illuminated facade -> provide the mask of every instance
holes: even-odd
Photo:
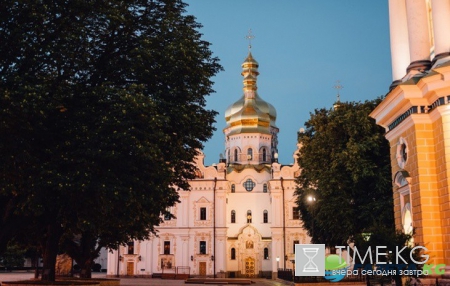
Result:
[[[211,166],[204,166],[202,153],[197,158],[198,173],[196,179],[190,182],[191,191],[180,191],[180,202],[170,209],[177,219],[166,218],[158,228],[158,236],[152,236],[148,241],[135,241],[108,255],[108,275],[116,275],[118,269],[120,275],[142,275],[188,273],[193,276],[257,277],[274,277],[278,267],[294,269],[294,243],[309,243],[310,239],[302,227],[295,201],[295,177],[299,175],[299,168],[294,157],[293,164],[284,166],[277,162],[277,135],[279,130],[276,124],[276,109],[258,96],[257,89],[258,64],[250,52],[242,65],[244,92],[241,98],[229,107],[225,113],[227,125],[223,130],[225,138],[225,155],[218,163]]]
[[[436,264],[443,263],[447,264],[446,273],[450,272],[450,157],[450,6],[450,1],[442,0],[389,0],[390,30],[393,82],[385,99],[370,115],[386,129],[386,138],[390,141],[396,225],[405,232],[410,232],[414,227],[416,234],[413,242],[425,246],[429,251],[430,259],[429,263]]]

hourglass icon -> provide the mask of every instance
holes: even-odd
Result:
[[[319,269],[317,265],[313,262],[313,258],[317,255],[319,248],[303,248],[303,252],[306,257],[308,258],[308,262],[304,265],[303,270],[303,272],[319,272]]]

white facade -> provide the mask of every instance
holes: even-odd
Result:
[[[253,277],[257,276],[272,277],[278,268],[294,268],[294,243],[309,243],[310,239],[303,228],[296,209],[295,196],[295,178],[300,172],[294,156],[292,165],[283,166],[277,162],[277,137],[278,129],[275,124],[276,112],[273,106],[261,99],[257,94],[256,79],[258,75],[258,64],[249,53],[242,66],[244,81],[244,95],[227,109],[225,114],[227,125],[224,131],[226,145],[225,150],[226,157],[212,166],[204,166],[202,153],[197,158],[198,173],[196,179],[190,182],[191,191],[180,191],[180,202],[170,209],[177,219],[166,220],[157,228],[159,236],[153,236],[147,241],[136,241],[126,247],[108,254],[108,275],[116,275],[118,270],[120,275],[152,275],[156,273],[186,273],[192,276],[202,276],[225,275],[229,277]]]

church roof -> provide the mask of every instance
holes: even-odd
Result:
[[[244,88],[244,94],[234,103],[227,108],[225,112],[225,117],[227,124],[226,128],[233,127],[229,135],[245,132],[248,133],[270,133],[270,127],[276,127],[275,123],[277,114],[275,109],[272,105],[261,98],[257,92],[257,77],[259,73],[258,69],[259,65],[250,52],[242,65],[242,72]]]

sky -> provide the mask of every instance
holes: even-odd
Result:
[[[207,108],[218,111],[215,124],[216,130],[213,136],[205,145],[205,165],[217,163],[225,148],[223,130],[225,124],[224,113],[227,107],[239,99],[243,93],[241,66],[248,53],[249,42],[245,38],[250,28],[255,37],[252,41],[252,55],[259,62],[258,95],[277,109],[276,123],[280,130],[278,138],[279,162],[284,165],[293,163],[298,131],[310,117],[310,113],[319,108],[332,108],[337,96],[337,90],[333,88],[339,80],[342,87],[339,93],[342,101],[362,101],[374,99],[387,93],[392,80],[389,36],[388,1],[376,0],[190,0],[184,0],[188,4],[187,13],[193,15],[203,26],[199,31],[203,34],[202,39],[210,42],[213,55],[219,58],[224,70],[213,78],[215,92],[207,98]]]

